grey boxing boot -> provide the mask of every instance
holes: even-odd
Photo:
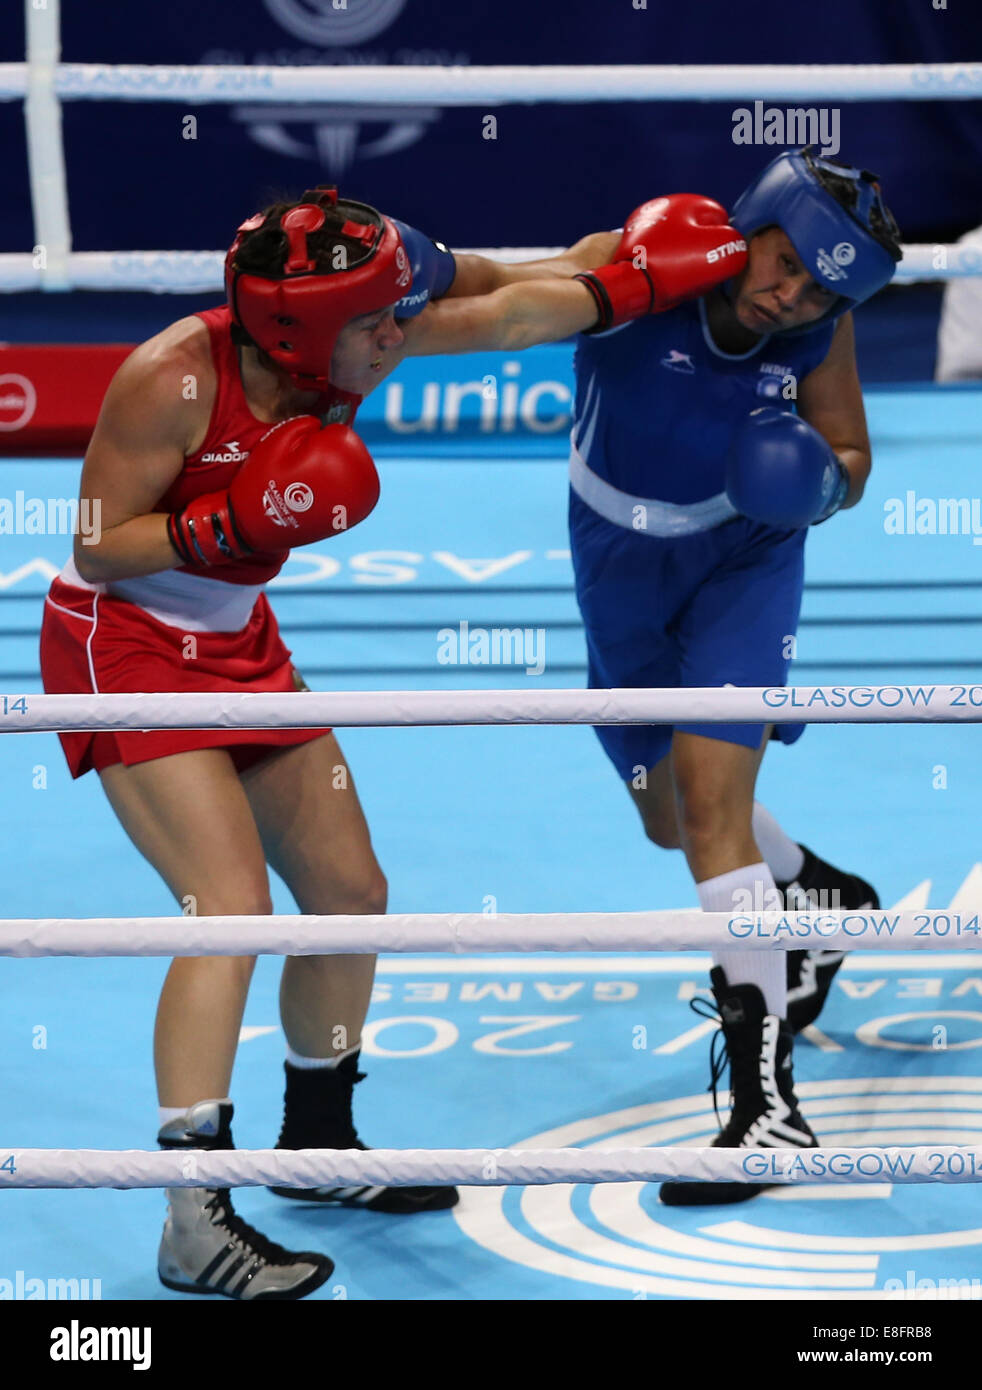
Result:
[[[228,1188],[180,1187],[166,1189],[168,1211],[158,1255],[158,1275],[164,1286],[184,1293],[215,1294],[242,1300],[294,1300],[302,1298],[324,1283],[334,1268],[333,1260],[315,1252],[291,1252],[267,1239],[234,1213]],[[229,1100],[205,1100],[190,1107],[185,1118],[167,1123],[158,1134],[158,1142],[163,1149],[214,1150],[233,1148],[231,1129],[233,1106]]]
[[[715,1139],[711,1147],[797,1149],[816,1147],[818,1143],[800,1112],[793,1088],[792,1057],[793,1037],[785,1021],[767,1013],[760,988],[750,984],[729,985],[722,967],[713,967],[710,977],[722,1027],[714,1037],[711,1058],[711,1084],[715,1105],[716,1085],[723,1072],[724,1059],[717,1061],[717,1040],[722,1036],[730,1066],[731,1113],[728,1122]],[[669,1181],[660,1186],[660,1200],[667,1205],[712,1205],[747,1200],[771,1184],[737,1182]]]

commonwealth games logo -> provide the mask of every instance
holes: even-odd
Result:
[[[304,512],[310,509],[313,504],[314,498],[313,490],[307,484],[299,482],[293,482],[284,490],[284,497],[287,504],[294,512]]]
[[[313,101],[308,103],[267,103],[231,107],[231,118],[246,125],[250,139],[281,157],[315,162],[318,169],[337,177],[358,160],[393,156],[420,140],[442,116],[442,108],[414,103],[380,102]],[[319,53],[315,62],[350,61],[344,50],[355,50],[393,24],[405,9],[407,0],[263,0],[268,11],[280,26],[305,44],[339,51],[335,54]],[[406,51],[392,53],[362,50],[357,60],[372,63],[395,63]],[[467,54],[441,53],[438,62],[469,62]],[[298,54],[298,62],[306,62],[310,52]]]
[[[911,1263],[921,1272],[937,1272],[937,1252],[982,1245],[982,1229],[957,1224],[967,1207],[955,1188],[931,1191],[946,1215],[926,1228],[912,1216],[899,1233],[885,1234],[875,1215],[864,1221],[857,1208],[890,1198],[917,1213],[920,1189],[882,1184],[777,1186],[742,1207],[668,1209],[659,1204],[656,1184],[619,1183],[466,1189],[452,1215],[465,1234],[500,1257],[553,1276],[624,1291],[627,1296],[730,1300],[881,1300],[938,1298],[945,1281],[911,1278]],[[970,1077],[904,1077],[851,1078],[799,1084],[796,1089],[823,1147],[978,1144],[982,1141],[982,1079]],[[510,1144],[509,1149],[708,1146],[718,1130],[710,1101],[704,1093],[595,1116]],[[979,1298],[982,1287],[976,1279],[966,1296]]]
[[[358,44],[376,36],[397,18],[405,7],[406,0],[265,0],[266,7],[277,21],[292,34],[307,42],[331,46],[342,46]]]

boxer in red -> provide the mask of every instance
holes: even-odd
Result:
[[[657,200],[635,215],[609,267],[610,235],[587,238],[554,262],[508,267],[451,253],[363,204],[338,200],[334,189],[320,189],[297,204],[277,204],[243,224],[226,260],[227,306],[180,320],[133,351],[107,392],[83,468],[81,496],[101,502],[102,533],[95,545],[82,544],[51,587],[41,634],[42,673],[47,692],[223,691],[302,691],[263,589],[296,545],[325,540],[367,517],[380,495],[374,464],[352,427],[359,401],[406,355],[523,346],[656,311],[710,288],[735,268],[709,254],[736,236],[718,205],[693,196]],[[331,730],[230,730],[61,734],[73,777],[94,768],[124,829],[187,912],[206,916],[271,913],[268,866],[280,874],[304,914],[382,913],[387,889],[343,754]],[[285,1112],[279,1147],[363,1148],[351,1116],[361,1032],[372,986],[374,957],[287,957],[279,999],[287,1047]],[[186,957],[173,961],[162,990],[154,1035],[162,1146],[231,1148],[231,1074],[253,959]],[[235,1214],[227,1189],[172,1188],[157,1270],[168,1288],[244,1299],[299,1299],[322,1284],[334,1268],[327,1256],[275,1246]],[[392,1213],[420,1212],[454,1205],[453,1188],[280,1189],[280,1195]]]

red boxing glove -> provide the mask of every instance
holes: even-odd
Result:
[[[601,332],[647,314],[665,311],[688,299],[698,297],[744,268],[747,258],[746,242],[728,222],[726,211],[717,203],[700,195],[680,194],[653,200],[635,209],[625,225],[611,264],[573,277],[588,285],[598,305],[598,322],[588,333]]]
[[[168,516],[167,534],[184,565],[221,565],[256,552],[277,552],[332,536],[357,524],[368,516],[378,501],[380,486],[374,463],[362,441],[348,427],[334,423],[323,428],[315,416],[297,416],[273,426],[252,450],[227,489],[197,497],[180,512]]]

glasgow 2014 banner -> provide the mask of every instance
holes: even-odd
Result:
[[[542,0],[473,0],[465,6],[441,0],[247,0],[235,6],[180,0],[134,8],[131,0],[91,0],[62,7],[63,58],[69,62],[165,64],[380,66],[506,64],[918,63],[931,100],[761,104],[752,88],[737,102],[687,102],[523,103],[442,108],[436,100],[410,106],[390,99],[380,81],[376,99],[359,106],[334,98],[328,82],[320,100],[294,104],[258,102],[231,89],[228,103],[69,101],[63,106],[73,238],[78,249],[216,248],[229,244],[237,222],[279,193],[295,196],[316,182],[337,181],[344,190],[456,246],[564,245],[590,230],[618,225],[635,204],[663,192],[698,191],[728,203],[778,149],[813,135],[827,152],[878,171],[908,241],[953,236],[982,220],[982,102],[944,100],[945,84],[932,84],[932,66],[947,60],[977,73],[982,57],[982,34],[974,7],[932,0],[831,0],[812,13],[763,0],[747,12],[723,0],[684,6],[669,0]],[[20,104],[2,103],[0,129],[8,155],[8,195],[0,214],[0,250],[23,250],[32,243]],[[23,58],[23,25],[18,4],[0,36],[0,61]]]

